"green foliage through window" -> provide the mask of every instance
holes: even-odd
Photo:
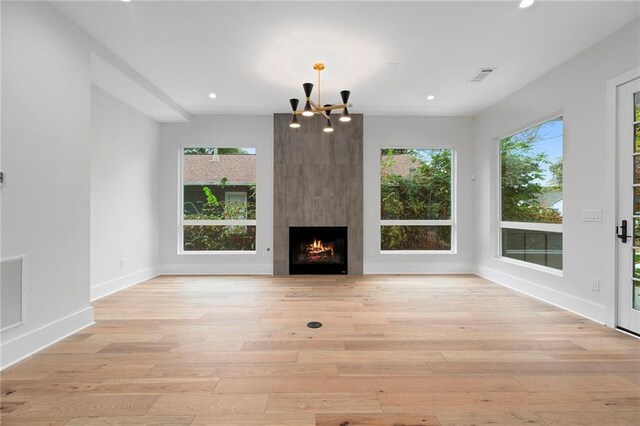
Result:
[[[563,266],[563,235],[561,231],[563,208],[563,119],[561,117],[530,128],[500,140],[501,192],[501,222],[519,222],[518,229],[510,228],[508,223],[503,223],[501,230],[501,256],[560,270]]]
[[[240,251],[255,250],[256,226],[208,226],[186,225],[184,228],[184,251]]]
[[[381,220],[395,219],[412,220],[451,219],[451,151],[446,149],[388,149],[382,151],[381,160]]]
[[[381,249],[386,251],[399,250],[452,250],[452,229],[450,221],[452,217],[452,151],[448,149],[421,148],[411,149],[390,148],[381,150],[380,164],[381,180],[380,194],[381,198]],[[440,225],[432,223],[426,224],[419,221],[446,221]],[[412,223],[392,223],[388,221],[412,221]]]
[[[562,118],[539,125],[500,140],[501,154],[501,182],[502,220],[511,222],[562,223],[562,192],[563,176],[562,153]]]
[[[183,201],[182,210],[183,251],[254,251],[256,234],[256,181],[255,148],[227,148],[193,147],[183,149]]]
[[[451,250],[451,226],[421,226],[417,225],[409,226],[401,226],[395,225],[387,226],[383,225],[381,228],[381,249],[386,251],[395,250]]]

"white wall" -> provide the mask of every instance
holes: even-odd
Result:
[[[640,24],[637,20],[476,116],[476,153],[477,189],[475,208],[476,246],[478,273],[482,275],[596,320],[611,325],[613,307],[614,261],[611,242],[614,238],[615,206],[612,201],[615,189],[611,164],[606,158],[611,158],[616,147],[607,147],[607,81],[640,65],[639,45],[640,35]],[[564,142],[564,270],[562,276],[538,271],[497,259],[498,235],[498,139],[559,112],[564,116],[565,135]],[[603,209],[603,223],[580,222],[581,210],[589,208]],[[601,279],[600,293],[591,291],[591,277]]]
[[[6,176],[6,183],[2,190],[2,258],[26,255],[24,275],[27,288],[24,325],[2,332],[1,363],[5,366],[92,322],[93,316],[89,301],[90,89],[89,56],[82,33],[47,4],[27,2],[4,2],[2,8],[2,163]]]
[[[26,307],[24,325],[2,332],[1,366],[7,365],[91,323],[90,282],[106,289],[134,279],[126,274],[154,267],[154,204],[159,212],[159,263],[165,273],[272,273],[273,175],[273,125],[271,116],[200,116],[185,124],[160,125],[159,170],[153,168],[153,124],[106,96],[96,95],[93,106],[101,118],[93,140],[98,167],[93,175],[89,172],[92,161],[90,52],[95,41],[44,2],[2,2],[2,164],[7,180],[2,190],[1,257],[25,255]],[[606,147],[606,81],[640,65],[638,51],[639,25],[636,21],[480,114],[475,120],[475,147],[471,142],[474,130],[473,118],[403,117],[366,117],[364,141],[365,272],[462,272],[470,270],[475,260],[480,274],[603,322],[609,318],[613,308],[613,254],[602,250],[611,247],[615,211],[610,162],[612,147]],[[497,139],[558,112],[565,116],[565,218],[564,231],[565,269],[562,277],[497,260]],[[177,254],[178,217],[179,153],[182,145],[257,147],[258,240],[256,254]],[[458,245],[456,254],[422,255],[383,255],[377,252],[379,245],[378,149],[389,146],[454,146],[457,154],[457,207]],[[146,185],[126,189],[126,199],[144,198],[134,222],[127,221],[113,203],[123,201],[114,191],[131,177],[149,183],[156,174],[159,194],[137,192]],[[116,152],[108,150],[110,141],[120,149],[132,142],[139,142],[119,166],[124,168],[114,177],[107,165],[119,160]],[[103,232],[119,227],[138,230],[143,223],[142,234],[137,241],[113,238]],[[579,222],[582,208],[603,208],[603,223]],[[590,277],[601,278],[601,292],[590,291]],[[125,116],[135,131],[129,135],[120,124]],[[91,200],[93,204],[94,244],[90,245]],[[104,251],[93,256],[95,267],[90,272],[90,248]],[[118,259],[124,257],[129,265],[123,278]],[[126,168],[137,161],[144,165],[135,171]],[[479,177],[474,184],[470,178],[474,172]],[[141,244],[129,252],[129,244]],[[100,247],[99,240],[109,241]]]
[[[159,259],[159,124],[93,85],[91,94],[91,299],[103,296],[154,276]],[[123,268],[119,262],[124,259]]]
[[[269,274],[273,271],[272,251],[273,233],[273,116],[195,116],[190,123],[180,124],[162,124],[160,128],[161,151],[160,204],[161,215],[160,220],[161,273]],[[179,170],[180,150],[184,146],[255,147],[257,164],[256,186],[257,224],[256,253],[178,254],[178,237],[179,187],[180,183]]]
[[[473,271],[473,218],[470,213],[473,208],[474,183],[472,179],[474,164],[474,126],[473,117],[398,117],[364,116],[364,198],[364,271],[369,274],[382,273],[456,273]],[[452,147],[455,153],[454,166],[457,170],[455,186],[455,221],[457,247],[454,253],[408,254],[380,253],[380,149],[389,147]]]

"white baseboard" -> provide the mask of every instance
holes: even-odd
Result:
[[[475,269],[472,265],[466,264],[436,264],[414,263],[364,263],[363,268],[365,275],[390,274],[394,274],[398,275],[405,274],[424,274],[428,275],[437,274],[474,274]]]
[[[90,306],[77,312],[43,326],[24,335],[15,338],[9,341],[2,342],[0,347],[1,357],[0,371],[79,331],[93,324],[93,307]]]
[[[481,266],[477,266],[476,271],[477,275],[489,280],[527,295],[598,323],[613,327],[613,324],[606,324],[607,312],[606,307],[601,305],[560,292],[497,270],[492,268]]]
[[[158,274],[158,267],[151,267],[153,268],[148,268],[120,277],[103,283],[91,286],[90,293],[91,302],[93,301],[144,281],[156,277]]]
[[[158,268],[158,275],[273,275],[273,264],[267,264],[182,264],[164,265]]]

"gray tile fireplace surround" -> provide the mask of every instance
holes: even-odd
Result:
[[[352,122],[342,123],[336,117],[332,120],[335,131],[329,134],[322,131],[325,121],[320,117],[299,117],[302,127],[297,129],[290,128],[291,114],[274,114],[274,274],[279,275],[289,275],[289,226],[348,226],[348,275],[358,275],[363,273],[363,115],[351,114]]]

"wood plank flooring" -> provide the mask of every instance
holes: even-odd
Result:
[[[96,324],[0,373],[2,425],[60,424],[77,425],[406,425],[551,424],[640,425],[640,341],[473,275],[445,276],[218,277],[206,276],[161,276],[95,302]],[[323,327],[315,330],[305,327],[308,321],[322,321]]]

